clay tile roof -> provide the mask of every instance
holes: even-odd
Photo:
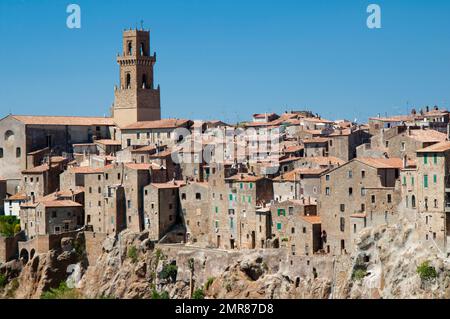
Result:
[[[383,169],[384,168],[401,168],[403,167],[403,163],[402,159],[398,158],[388,158],[390,159],[382,158],[356,158],[355,160],[359,161],[375,168]]]
[[[450,150],[450,141],[444,141],[430,146],[423,149],[417,150],[418,153],[437,152],[444,152]]]
[[[55,200],[51,201],[43,201],[42,204],[46,207],[54,208],[65,207],[80,207],[84,206],[80,204],[70,200]]]
[[[48,164],[44,164],[39,166],[38,166],[25,170],[22,171],[23,174],[39,174],[49,170],[49,168]]]
[[[316,138],[308,139],[303,140],[304,145],[305,144],[320,143],[327,143],[329,139],[328,138],[320,137],[314,137]]]
[[[346,163],[347,162],[343,160],[332,156],[327,156],[329,157],[309,157],[304,159],[308,162],[310,162],[315,163],[321,166],[327,165],[331,163],[331,165],[342,165]]]
[[[95,168],[87,166],[85,167],[73,167],[69,169],[70,174],[71,173],[80,174],[90,174],[99,173],[103,172],[103,168]]]
[[[289,181],[293,182],[294,181],[299,180],[299,175],[320,175],[326,171],[328,170],[325,168],[317,168],[319,169],[313,168],[299,168],[297,169],[296,169],[281,175],[273,179],[275,181]]]
[[[116,140],[108,139],[104,139],[100,140],[97,140],[94,142],[100,144],[105,145],[120,146],[121,144],[121,142]]]
[[[51,162],[54,163],[58,163],[63,162],[67,160],[68,160],[68,159],[62,156],[52,156],[51,158]]]
[[[128,163],[124,165],[129,169],[138,170],[146,170],[155,169],[159,169],[163,168],[159,165],[154,163]]]
[[[411,130],[409,136],[414,139],[421,142],[441,142],[446,140],[447,139],[447,135],[443,133],[439,132],[435,130]]]
[[[321,217],[319,216],[301,216],[302,219],[307,222],[311,224],[319,224],[323,223],[321,221]]]
[[[16,194],[9,197],[8,196],[8,200],[26,200],[27,198],[26,194],[24,193],[18,193]]]
[[[398,115],[400,116],[383,117],[385,118],[379,117],[373,117],[368,119],[372,121],[389,122],[406,122],[414,120],[412,116],[404,115]]]
[[[88,117],[66,116],[32,116],[16,115],[12,115],[12,117],[23,123],[27,125],[59,125],[82,126],[114,126],[113,118],[99,117]]]
[[[259,114],[255,114],[254,113],[253,118],[264,118],[268,117],[277,116],[277,114],[275,113],[257,113]]]
[[[170,149],[166,149],[166,150],[150,155],[149,157],[155,158],[164,157],[170,156],[172,154],[172,150]]]
[[[175,183],[173,181],[165,183],[151,183],[151,185],[157,188],[162,189],[167,189],[178,188],[186,185],[187,184],[183,181],[176,180]]]
[[[193,122],[189,120],[185,119],[161,119],[163,120],[149,121],[142,121],[134,123],[123,128],[125,130],[130,129],[128,130],[139,129],[153,129],[176,128],[185,126],[189,126],[193,124]]]

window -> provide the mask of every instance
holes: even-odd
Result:
[[[329,142],[329,146],[332,147],[333,146],[333,142],[331,139]]]
[[[169,204],[169,209],[170,211],[173,207],[173,205],[171,204]]]
[[[404,176],[403,179],[403,186],[406,186],[407,182],[406,181],[406,176]]]
[[[291,229],[291,234],[295,234],[295,229],[293,226]]]
[[[240,183],[240,189],[243,189],[243,183]]]
[[[353,226],[353,232],[356,233],[357,231],[357,227],[355,223]]]
[[[201,193],[196,193],[196,200],[201,200]]]
[[[340,210],[341,212],[345,212],[345,204],[340,204]]]
[[[52,218],[56,218],[57,216],[57,215],[56,211],[52,211]]]
[[[365,178],[365,173],[366,173],[363,169],[361,172],[361,178]]]
[[[98,179],[100,182],[101,178],[101,175],[98,175]]]
[[[434,174],[433,179],[434,184],[437,184],[437,175],[435,175]]]
[[[433,160],[434,164],[437,164],[437,154],[435,154],[437,153],[433,154]]]
[[[428,162],[428,154],[424,154],[424,164],[427,164]]]
[[[405,151],[406,147],[406,146],[405,142],[401,142],[401,151]]]
[[[22,148],[18,147],[16,149],[16,157],[19,158],[21,157],[21,149]]]
[[[131,207],[131,200],[128,200],[127,203],[127,208],[130,209]]]
[[[411,177],[411,185],[414,186],[415,181],[414,177]]]
[[[365,204],[361,204],[361,212],[365,212]]]
[[[285,209],[278,209],[277,214],[278,212],[278,216],[282,216],[280,215],[286,216],[286,214]]]
[[[416,208],[416,200],[415,195],[412,195],[411,202],[411,204],[412,208]]]
[[[233,201],[233,195],[231,194],[229,194],[229,200],[232,201]]]
[[[348,178],[351,179],[353,177],[353,173],[350,169],[348,172]]]
[[[215,213],[218,213],[219,211],[219,209],[216,205],[215,209]]]
[[[142,88],[145,89],[148,87],[147,84],[147,76],[148,75],[144,74],[142,76]]]
[[[131,139],[127,139],[127,147],[130,147],[131,145]]]
[[[363,186],[361,189],[361,196],[365,196],[366,194],[366,190]]]
[[[282,227],[282,224],[281,223],[277,223],[277,230],[280,231],[281,231]]]
[[[342,217],[340,219],[340,231],[343,232],[345,231],[345,219],[346,218]]]
[[[98,187],[98,192],[100,195],[101,191],[101,187]]]
[[[137,133],[137,139],[140,139],[141,137],[140,133]]]
[[[186,193],[182,193],[182,197],[181,195],[182,199],[182,200],[186,200]]]
[[[140,45],[140,55],[142,56],[146,56],[145,45],[142,41]]]
[[[132,55],[133,51],[132,45],[132,41],[128,41],[127,44],[128,55]]]
[[[428,175],[424,175],[424,187],[427,188],[428,188]]]
[[[330,194],[330,187],[326,187],[325,192],[325,193],[328,197]]]
[[[131,87],[131,76],[128,72],[126,75],[126,89],[130,89]]]
[[[4,154],[3,153],[3,148],[0,148],[0,158],[3,158]]]
[[[117,175],[117,179],[120,180],[121,179],[121,175],[119,172]]]
[[[306,234],[306,230],[307,231],[305,226],[304,228],[303,226],[302,230],[303,234]]]
[[[353,189],[351,186],[348,190],[349,197],[350,196],[354,195],[353,194]]]
[[[330,181],[330,175],[326,175],[326,181]]]
[[[98,201],[98,207],[101,207],[101,201]]]
[[[290,207],[288,208],[289,214],[289,215],[293,215],[294,211],[294,207]]]
[[[250,190],[251,189],[253,188],[253,183],[249,183]]]
[[[438,203],[437,199],[434,199],[434,208],[438,208]]]
[[[390,203],[392,202],[392,196],[393,195],[389,194],[387,196],[387,202]]]

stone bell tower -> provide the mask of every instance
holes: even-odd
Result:
[[[150,32],[142,30],[127,30],[123,32],[123,53],[117,57],[117,61],[120,67],[120,86],[115,88],[115,100],[112,109],[112,116],[116,124],[121,128],[139,121],[152,121],[161,119],[160,97],[160,87],[154,88],[154,79],[153,72],[156,59],[156,53],[150,56]]]

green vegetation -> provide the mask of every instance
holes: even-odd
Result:
[[[429,265],[429,261],[425,261],[417,268],[417,272],[422,280],[427,281],[429,281],[437,277],[438,275],[436,269],[432,266]]]
[[[53,288],[46,292],[45,292],[41,295],[41,299],[80,299],[80,296],[78,292],[73,288],[69,288],[66,283],[67,282],[61,282],[58,288]]]
[[[13,237],[16,233],[20,232],[20,220],[15,216],[0,216],[0,236],[9,237]]]
[[[138,252],[136,247],[134,246],[133,246],[128,249],[128,254],[127,252],[128,258],[130,258],[132,262],[132,263],[136,263],[138,259]]]
[[[5,275],[1,274],[0,275],[0,289],[3,289],[7,284],[7,279]]]
[[[16,278],[10,282],[9,288],[6,293],[6,297],[9,298],[14,298],[16,292],[19,287],[19,280]]]
[[[174,282],[176,281],[177,273],[178,269],[176,265],[170,264],[166,265],[165,265],[159,275],[160,278],[163,279],[170,279]]]
[[[168,292],[164,291],[160,293],[154,289],[152,292],[152,299],[170,299],[169,296]]]
[[[196,300],[203,299],[204,299],[205,295],[204,291],[202,290],[204,289],[199,288],[195,290],[193,294],[192,299],[198,299]]]
[[[355,269],[352,275],[352,279],[358,281],[364,279],[367,275],[367,271],[365,269],[361,268],[356,268],[358,269]]]
[[[209,277],[205,285],[205,289],[208,290],[209,290],[209,289],[213,283],[215,279],[214,277],[210,277],[210,279]]]

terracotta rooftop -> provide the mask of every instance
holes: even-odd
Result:
[[[65,116],[36,116],[16,115],[12,115],[12,117],[23,123],[27,125],[59,125],[82,126],[114,126],[113,118],[99,117],[87,117]]]
[[[161,129],[168,128],[166,129],[188,126],[192,124],[192,121],[185,119],[161,119],[163,120],[149,121],[143,121],[134,123],[123,128],[124,130],[145,129]]]
[[[305,158],[305,161],[317,164],[317,165],[324,166],[331,164],[332,165],[342,165],[346,163],[347,162],[343,160],[336,157],[329,156],[327,157],[309,157]]]
[[[368,119],[372,121],[389,122],[406,122],[414,120],[412,116],[404,115],[399,115],[399,116],[381,117],[373,117]]]
[[[300,175],[319,175],[325,172],[328,169],[322,168],[317,168],[319,169],[313,168],[299,168],[283,174],[273,179],[275,181],[290,181],[292,182],[300,179]]]
[[[253,118],[264,118],[268,117],[279,116],[275,113],[257,113],[259,114],[255,114],[254,113]]]
[[[153,163],[128,163],[124,165],[129,169],[138,170],[144,170],[157,169],[161,169],[161,166],[157,164]]]
[[[157,188],[162,189],[169,189],[182,187],[182,186],[186,185],[184,181],[176,180],[178,181],[172,181],[165,183],[151,183],[151,185]]]
[[[421,142],[439,142],[446,141],[447,137],[447,135],[443,133],[439,132],[435,130],[424,130],[421,129],[417,130],[410,130],[410,136],[406,131],[406,135],[409,136],[414,139]]]
[[[44,164],[39,166],[38,166],[25,170],[22,171],[23,174],[39,174],[49,170],[49,166],[48,164]]]
[[[422,149],[416,151],[419,153],[436,152],[444,152],[450,150],[450,141],[445,141],[438,143]]]
[[[42,202],[43,205],[47,207],[53,208],[66,207],[80,207],[84,206],[80,204],[71,200],[54,200],[52,201],[46,201]]]
[[[11,196],[6,199],[8,200],[26,200],[27,198],[26,194],[24,193],[18,193],[16,194]]]
[[[95,168],[88,166],[84,167],[73,167],[69,169],[70,174],[71,173],[80,174],[90,174],[99,173],[103,172],[103,168]]]
[[[307,222],[311,224],[319,224],[323,223],[321,221],[321,217],[319,216],[301,216],[302,219]]]
[[[398,158],[388,158],[390,159],[382,158],[356,158],[355,160],[359,161],[367,165],[380,169],[387,168],[385,169],[394,168],[401,168],[403,167],[403,163],[402,159]]]
[[[322,143],[327,143],[329,139],[328,138],[320,137],[314,137],[316,138],[308,139],[303,140],[304,145],[305,144]]]
[[[96,140],[95,143],[102,144],[102,145],[115,146],[120,146],[121,144],[121,142],[116,140],[108,139],[103,139],[101,140]]]

